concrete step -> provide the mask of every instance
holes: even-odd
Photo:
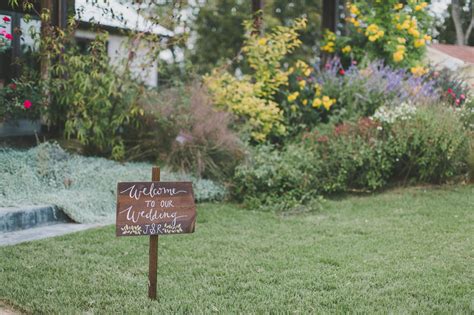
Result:
[[[103,224],[87,224],[65,223],[58,223],[56,224],[32,228],[5,233],[0,233],[0,246],[12,245],[24,242],[42,239],[66,234],[80,231],[92,228],[103,226]]]
[[[0,208],[0,233],[10,232],[28,229],[60,223],[71,222],[70,218],[61,210],[54,206],[50,205],[43,205],[41,206],[15,207],[5,208]]]

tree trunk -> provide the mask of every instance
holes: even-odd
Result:
[[[459,45],[464,45],[464,31],[463,33],[461,14],[462,11],[459,0],[452,0],[451,5],[451,14],[455,28],[456,34],[456,44]]]
[[[334,0],[323,0],[322,21],[322,26],[323,32],[326,28],[327,29],[331,31],[334,32],[336,31],[337,21],[337,12],[338,2],[340,1]]]
[[[258,34],[263,35],[263,0],[252,0],[252,11],[254,22],[253,24],[254,28],[254,33]]]
[[[471,34],[471,32],[474,27],[474,0],[471,0],[470,6],[471,12],[471,20],[469,25],[467,28],[465,33],[464,44],[467,45],[469,44],[469,38]]]

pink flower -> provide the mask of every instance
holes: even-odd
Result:
[[[460,99],[464,100],[465,99],[465,95],[463,94],[461,94],[460,97]]]
[[[460,99],[456,99],[455,103],[458,105],[460,104]]]
[[[11,20],[9,17],[5,16],[3,18],[4,23],[5,22],[10,22]]]
[[[345,70],[344,69],[340,69],[339,72],[340,75],[344,75],[345,74]]]
[[[5,37],[6,38],[10,40],[14,39],[13,38],[11,34],[6,34]]]
[[[23,104],[25,109],[29,109],[32,105],[31,101],[29,100],[25,100]]]
[[[452,94],[453,92],[454,91],[450,88],[448,88],[447,91],[447,93]]]

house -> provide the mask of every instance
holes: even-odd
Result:
[[[125,46],[128,39],[126,31],[140,32],[158,35],[163,41],[173,36],[173,32],[145,18],[130,5],[125,5],[116,0],[66,0],[48,1],[42,0],[42,4],[49,3],[52,14],[52,23],[60,27],[66,27],[67,16],[73,15],[78,24],[75,37],[80,46],[86,46],[96,35],[97,28],[108,31],[109,35],[107,48],[111,63],[119,65],[123,59],[128,57],[128,51]],[[31,33],[40,33],[41,23],[37,15],[31,13],[31,19],[26,20],[24,11],[20,8],[12,8],[8,5],[8,1],[1,1],[0,6],[0,28],[0,37],[11,34],[13,38],[8,43],[10,47],[2,49],[0,45],[0,87],[8,83],[18,75],[19,70],[13,61],[18,57],[32,52],[38,49],[37,41],[32,38]],[[158,82],[158,67],[156,58],[144,66],[143,58],[149,50],[149,43],[144,40],[133,43],[136,48],[136,55],[131,65],[132,73],[141,81],[149,86],[156,87]],[[35,11],[40,12],[41,8],[40,1],[35,1]]]
[[[462,76],[474,87],[474,47],[468,46],[462,46],[442,44],[431,44],[427,49],[426,59],[433,65],[436,67],[445,68],[455,71]]]

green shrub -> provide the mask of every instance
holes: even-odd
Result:
[[[454,176],[466,170],[466,159],[468,152],[468,135],[456,112],[452,109],[434,104],[430,106],[419,107],[410,119],[400,119],[387,128],[390,134],[387,145],[395,161],[394,176],[408,180],[435,183],[441,183]]]
[[[303,140],[288,145],[280,150],[266,146],[258,147],[244,164],[238,167],[234,180],[233,194],[235,198],[248,202],[264,204],[300,202],[304,203],[318,195],[351,191],[356,190],[371,191],[387,186],[390,182],[405,181],[414,182],[441,183],[457,175],[463,175],[467,172],[466,162],[468,154],[469,136],[459,119],[459,115],[451,109],[441,105],[433,105],[429,107],[420,106],[414,111],[397,110],[398,116],[394,116],[387,110],[383,114],[391,119],[389,124],[380,114],[373,118],[363,118],[356,122],[347,122],[333,126],[328,124],[303,135]]]
[[[54,78],[51,82],[50,91],[54,105],[49,108],[48,117],[55,126],[64,126],[64,130],[67,137],[74,137],[86,146],[88,152],[106,155],[116,159],[123,159],[125,154],[122,130],[126,125],[133,124],[134,118],[138,116],[140,112],[137,104],[137,100],[141,87],[130,77],[130,73],[124,73],[117,75],[116,69],[110,65],[107,53],[106,35],[100,35],[92,42],[88,54],[81,54],[73,48],[66,49],[62,55],[62,62],[53,64],[52,71]]]

